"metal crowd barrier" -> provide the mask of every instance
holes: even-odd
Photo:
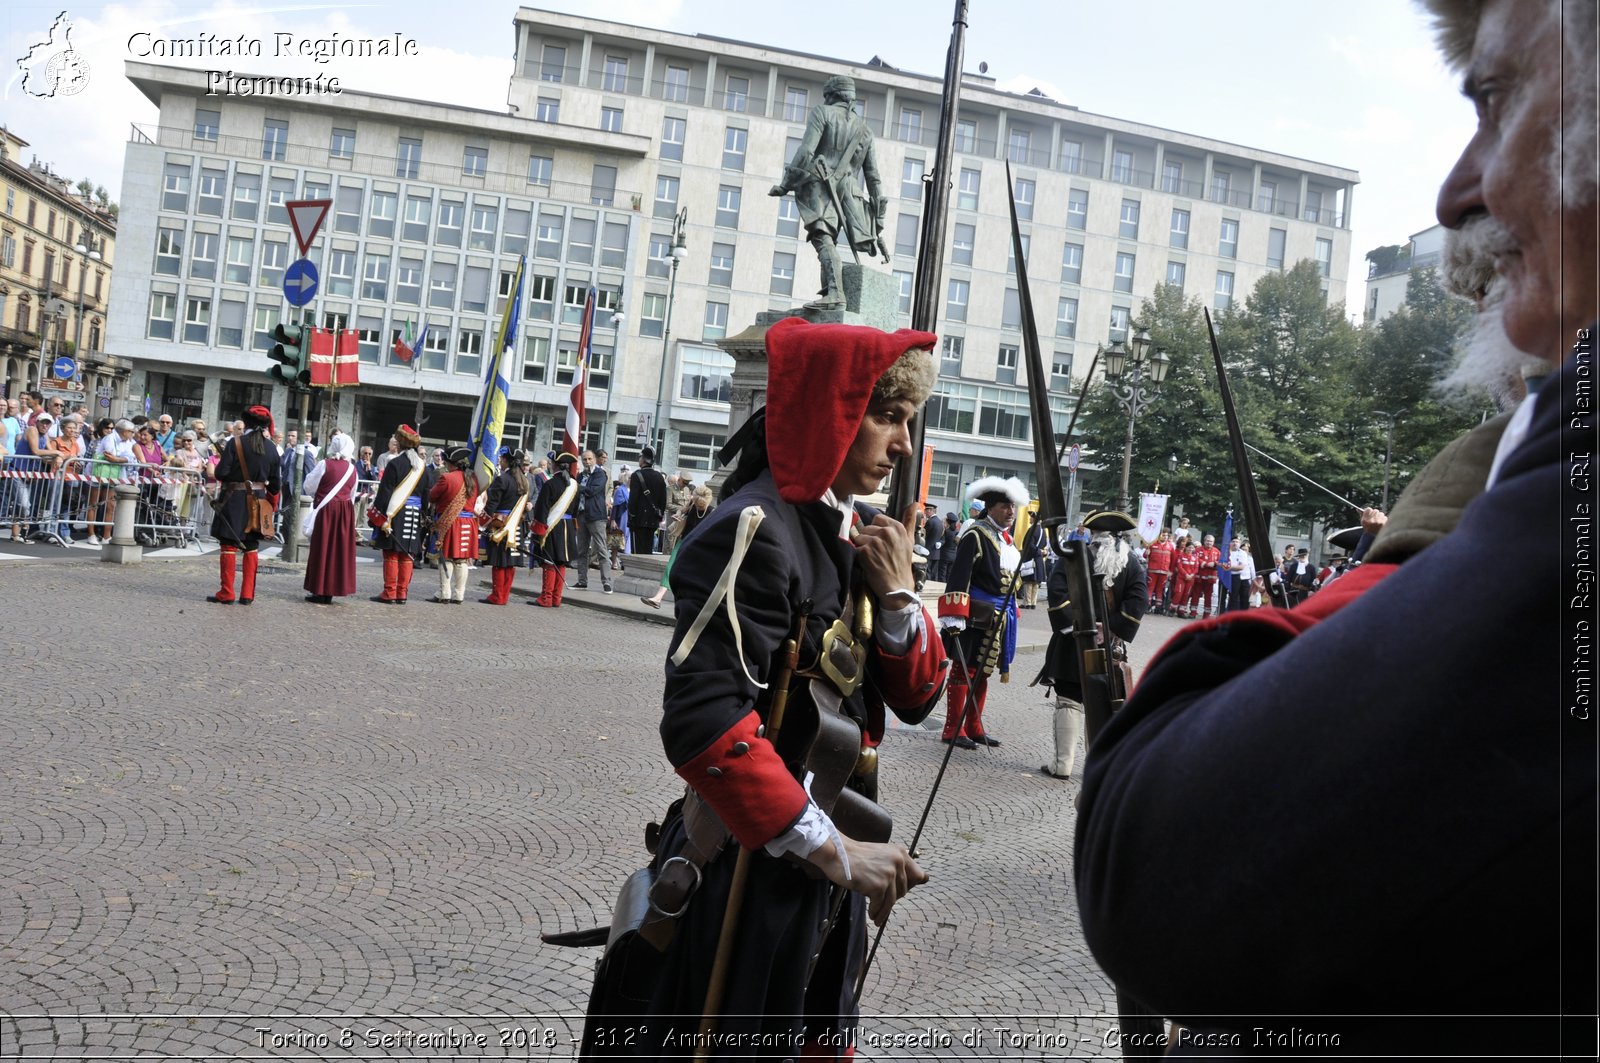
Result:
[[[135,463],[113,465],[85,457],[62,460],[56,457],[11,455],[0,469],[0,527],[10,528],[13,537],[66,547],[78,540],[110,539],[113,525],[116,485],[131,484],[141,488],[134,528],[137,539],[149,546],[197,546],[200,528],[209,526],[210,510],[205,481],[209,466],[191,470],[176,466]]]

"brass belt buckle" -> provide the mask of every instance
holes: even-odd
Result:
[[[848,698],[859,688],[863,678],[866,653],[865,647],[856,641],[842,620],[836,619],[823,634],[817,667],[842,696]]]

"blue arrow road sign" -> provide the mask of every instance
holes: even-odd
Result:
[[[53,375],[59,380],[70,380],[75,377],[77,368],[75,361],[69,356],[60,356],[54,362],[52,368]]]
[[[306,305],[315,297],[318,287],[319,277],[315,266],[309,259],[301,258],[290,264],[285,273],[283,285],[285,296],[291,306],[298,308]]]

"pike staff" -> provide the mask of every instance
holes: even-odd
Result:
[[[1263,577],[1275,605],[1285,608],[1290,606],[1285,588],[1267,575],[1275,569],[1271,553],[1268,528],[1256,489],[1217,338],[1208,307],[1204,312],[1218,380],[1219,394],[1223,405],[1243,511],[1250,538],[1252,558]]]

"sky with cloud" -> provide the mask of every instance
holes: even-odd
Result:
[[[1212,4],[1174,0],[970,0],[965,65],[974,72],[983,61],[1002,89],[1036,89],[1083,110],[1353,168],[1362,176],[1354,197],[1351,276],[1358,284],[1365,274],[1364,252],[1432,225],[1437,186],[1473,130],[1473,114],[1434,52],[1424,17],[1413,5],[1393,0],[1352,0],[1336,5],[1259,0]],[[118,195],[124,147],[134,124],[154,125],[156,110],[121,74],[128,59],[272,75],[336,73],[346,88],[502,110],[512,69],[514,5],[487,0],[393,0],[379,4],[295,4],[199,3],[156,0],[66,6],[13,0],[0,15],[5,40],[0,78],[0,121],[30,144],[28,151],[74,182],[84,177]],[[544,9],[603,16],[612,20],[785,47],[812,54],[863,62],[875,55],[901,69],[936,75],[942,72],[954,5],[908,0],[814,0],[802,6],[732,0],[616,0],[604,5],[568,0],[545,0]],[[45,36],[63,9],[72,23],[72,44],[89,65],[89,85],[74,96],[39,99],[24,93],[16,61]],[[278,31],[312,37],[401,35],[417,39],[422,54],[411,59],[339,59],[325,66],[304,58],[269,56]],[[260,59],[143,58],[134,54],[148,38],[194,38],[202,34],[263,39],[269,55]]]

